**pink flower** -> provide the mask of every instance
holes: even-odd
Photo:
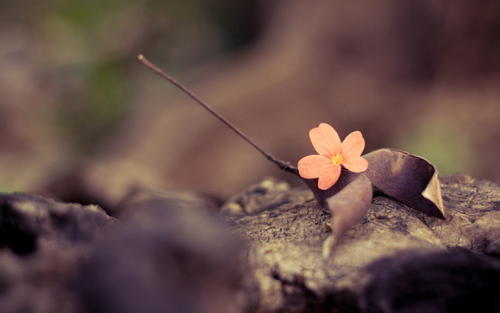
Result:
[[[318,178],[318,188],[322,190],[326,190],[333,186],[337,181],[341,172],[341,165],[352,172],[357,173],[365,171],[368,166],[368,161],[360,156],[365,146],[365,141],[360,131],[355,131],[351,133],[341,142],[339,136],[333,127],[326,123],[321,123],[317,128],[313,128],[309,133],[310,139],[314,148],[319,155],[310,155],[299,159],[298,166],[299,173],[302,178],[309,179]]]

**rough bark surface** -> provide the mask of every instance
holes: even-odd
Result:
[[[27,194],[0,194],[0,312],[132,313],[147,312],[205,313],[296,312],[360,312],[364,313],[457,312],[500,312],[500,300],[496,292],[500,289],[500,185],[494,182],[474,180],[464,175],[443,179],[443,192],[447,215],[446,221],[430,217],[384,197],[376,197],[366,217],[343,236],[330,259],[322,259],[322,243],[330,234],[330,213],[320,208],[307,189],[290,189],[287,184],[268,179],[229,200],[221,209],[226,223],[221,222],[217,204],[212,198],[193,193],[135,190],[120,202],[117,218],[111,218],[99,207],[62,203]]]
[[[319,207],[310,191],[303,189],[288,189],[285,184],[271,180],[266,180],[230,200],[223,208],[228,220],[234,224],[234,230],[249,241],[248,259],[250,264],[249,273],[256,283],[259,297],[258,309],[263,312],[304,312],[359,311],[362,307],[364,290],[374,274],[367,266],[380,259],[397,257],[410,252],[429,255],[428,259],[441,258],[438,252],[447,253],[450,248],[459,247],[495,258],[500,256],[500,186],[496,182],[475,180],[467,176],[455,176],[442,179],[443,198],[447,212],[446,220],[426,216],[406,206],[385,197],[376,197],[366,216],[361,222],[346,233],[329,259],[322,259],[322,243],[330,234],[330,213]],[[447,259],[451,262],[456,259],[453,250]]]
[[[74,313],[81,312],[79,303],[74,296],[75,292],[71,286],[79,265],[85,258],[99,234],[109,227],[116,224],[116,220],[110,217],[98,207],[92,205],[84,206],[77,204],[62,203],[37,196],[25,194],[0,194],[0,312],[5,313],[15,312],[40,313],[61,312]]]
[[[63,203],[28,194],[0,194],[0,313],[24,312],[29,313],[97,313],[101,312],[112,313],[166,312],[187,313],[224,313],[243,312],[247,302],[238,297],[240,276],[239,250],[242,244],[233,236],[229,236],[224,224],[213,217],[213,204],[206,198],[188,193],[175,193],[135,191],[123,201],[119,219],[111,218],[99,207]]]

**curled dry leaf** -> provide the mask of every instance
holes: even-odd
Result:
[[[327,190],[322,190],[318,188],[316,179],[304,179],[305,183],[313,192],[317,200],[322,207],[329,209],[332,214],[332,235],[324,242],[323,249],[323,257],[328,257],[341,236],[350,228],[356,224],[366,213],[371,204],[373,191],[372,186],[368,178],[362,173],[353,173],[347,170],[342,170],[339,180],[334,186]]]
[[[443,204],[437,170],[433,165],[424,159],[406,152],[390,149],[381,149],[369,153],[363,156],[368,160],[370,165],[365,174],[370,180],[375,189],[392,198],[405,204],[430,216],[436,217],[444,219],[445,215],[445,210]]]

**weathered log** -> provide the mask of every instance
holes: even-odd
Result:
[[[467,176],[453,176],[442,180],[443,196],[447,212],[446,220],[429,217],[395,201],[382,197],[376,197],[366,217],[343,237],[329,259],[323,259],[321,254],[323,241],[328,237],[331,231],[329,227],[330,213],[319,207],[310,191],[303,189],[289,189],[282,183],[266,180],[230,200],[223,209],[236,232],[249,242],[248,260],[249,268],[247,272],[256,281],[259,300],[257,306],[260,312],[302,312],[359,311],[366,284],[373,284],[369,265],[384,258],[397,258],[410,252],[428,255],[431,260],[436,253],[444,252],[453,247],[461,247],[474,252],[495,257],[500,256],[500,186],[495,182],[475,180]],[[450,254],[450,263],[454,260],[453,254]],[[490,270],[498,273],[498,268]],[[432,274],[421,272],[423,276]],[[498,278],[496,288],[500,287]],[[475,266],[468,262],[471,269]]]
[[[136,190],[122,201],[119,220],[109,217],[100,207],[63,203],[28,194],[0,194],[0,313],[24,312],[29,313],[99,313],[171,312],[182,313],[222,313],[245,312],[249,296],[241,297],[242,268],[239,261],[241,242],[226,230],[224,223],[216,218],[213,203],[209,198],[186,192],[156,192]]]
[[[430,217],[386,197],[376,197],[366,217],[342,237],[329,259],[322,258],[322,243],[330,234],[330,213],[319,206],[306,188],[290,189],[287,184],[268,179],[229,200],[221,209],[227,225],[217,220],[212,200],[192,193],[139,191],[122,200],[118,220],[109,217],[98,207],[61,203],[31,195],[0,195],[0,312],[61,312],[74,313],[97,312],[187,312],[192,313],[237,312],[446,312],[453,308],[452,312],[500,312],[500,301],[496,293],[500,286],[500,186],[496,182],[475,180],[466,176],[456,176],[443,179],[443,194],[447,215],[445,220]],[[242,244],[237,237],[241,237],[248,244]]]
[[[123,204],[125,212],[119,217],[123,223],[120,227],[111,232],[92,249],[91,256],[83,265],[77,280],[78,285],[77,292],[84,312],[93,313],[137,313],[141,312],[156,313],[170,312],[181,313],[223,313],[244,312],[248,302],[245,297],[241,297],[242,267],[239,261],[241,242],[226,230],[226,226],[211,213],[213,207],[210,201],[193,193],[181,192],[153,192],[147,190],[134,192]]]
[[[102,209],[93,205],[84,206],[77,204],[59,202],[33,195],[25,194],[0,194],[0,312],[5,313],[17,312],[36,313],[64,312],[69,313],[77,313],[81,312],[78,301],[75,297],[72,283],[79,267],[94,242],[106,228],[116,224],[116,220],[106,215]]]

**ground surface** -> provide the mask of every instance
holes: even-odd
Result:
[[[494,293],[500,286],[500,187],[498,183],[473,179],[467,176],[455,176],[442,179],[443,196],[447,212],[446,220],[429,217],[385,197],[375,197],[366,217],[343,236],[330,259],[324,259],[321,254],[323,242],[330,234],[330,213],[320,208],[307,189],[290,189],[286,183],[267,179],[230,199],[222,207],[222,215],[213,199],[198,194],[143,190],[137,190],[122,201],[113,218],[98,207],[61,203],[35,196],[19,194],[1,194],[0,202],[0,312],[301,312],[468,312],[472,311],[495,312],[500,311],[500,301]]]

